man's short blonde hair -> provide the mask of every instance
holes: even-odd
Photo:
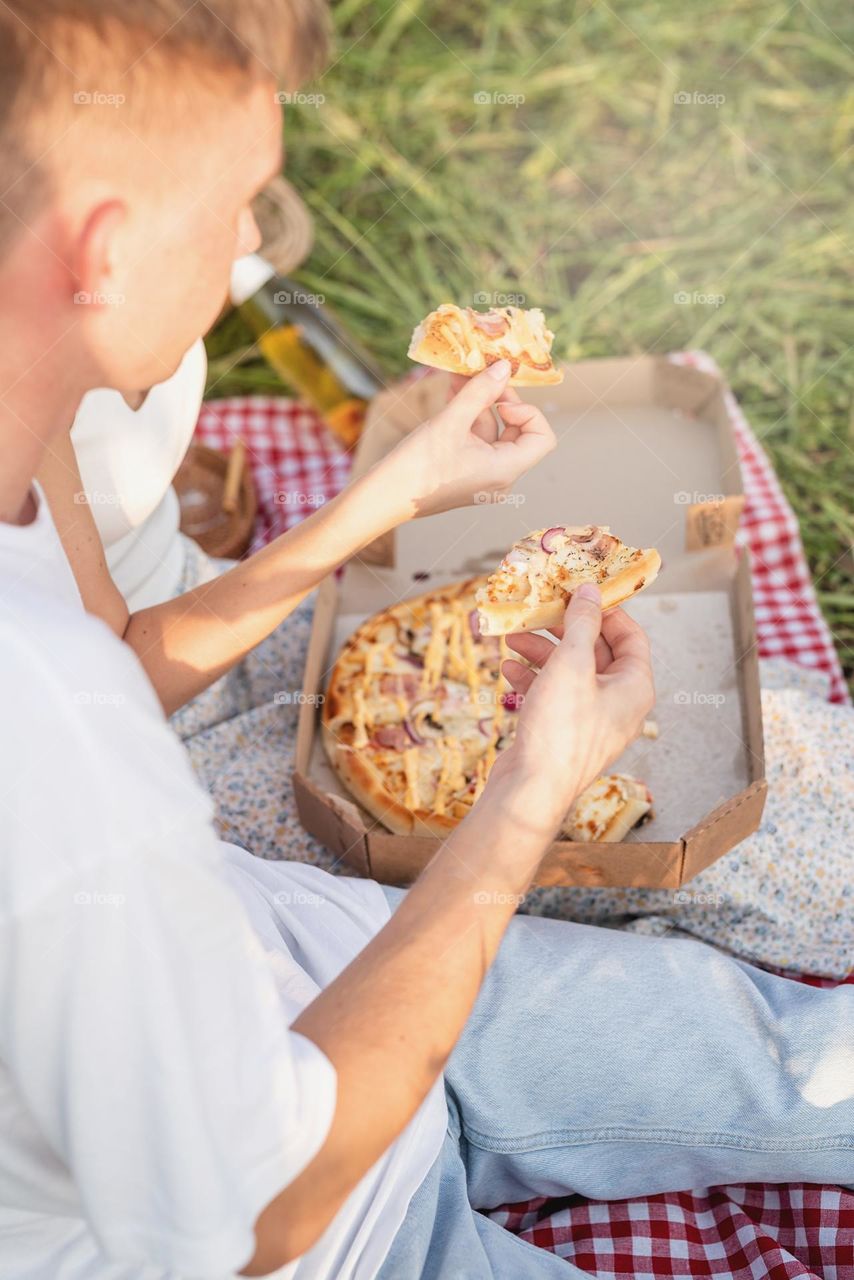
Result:
[[[71,123],[74,105],[97,96],[121,96],[133,111],[152,119],[164,112],[174,122],[182,84],[227,77],[240,86],[270,78],[290,91],[321,70],[328,56],[329,26],[326,0],[0,0],[0,247],[15,226],[24,223],[46,197],[46,158],[53,146],[62,146],[63,122]]]

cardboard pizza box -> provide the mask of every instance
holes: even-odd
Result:
[[[766,791],[756,642],[747,554],[736,549],[735,534],[743,499],[735,444],[720,379],[656,356],[579,362],[567,367],[563,385],[525,391],[548,415],[559,441],[557,449],[501,500],[420,519],[379,540],[348,562],[338,583],[330,576],[320,588],[304,675],[293,780],[300,821],[349,868],[387,883],[408,884],[427,863],[440,843],[436,838],[391,834],[353,799],[327,762],[317,729],[326,680],[342,644],[363,619],[391,604],[439,585],[492,570],[511,544],[532,529],[557,524],[603,523],[631,545],[658,547],[664,564],[656,582],[627,606],[650,633],[656,677],[658,739],[639,738],[610,769],[635,774],[650,786],[655,799],[654,818],[617,843],[554,842],[543,860],[535,884],[676,889],[759,827]],[[447,377],[436,374],[388,389],[373,401],[355,461],[355,474],[362,474],[405,434],[446,402]]]

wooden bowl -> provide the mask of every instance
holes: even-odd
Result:
[[[218,451],[197,443],[192,443],[174,479],[174,484],[179,500],[181,514],[180,525],[181,531],[196,541],[207,554],[216,557],[236,559],[243,555],[251,542],[257,509],[257,498],[250,468],[244,466],[236,509],[231,515],[223,510],[222,502],[228,458]]]

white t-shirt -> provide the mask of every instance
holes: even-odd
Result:
[[[289,1027],[297,1013],[342,969],[389,917],[384,895],[374,882],[332,877],[310,866],[262,861],[214,838],[210,808],[135,656],[100,623],[85,614],[46,505],[40,497],[37,519],[27,527],[0,526],[0,825],[0,1277],[4,1280],[174,1280],[231,1277],[254,1253],[253,1225],[262,1208],[305,1167],[324,1142],[335,1108],[336,1074],[325,1054]],[[312,1251],[277,1274],[305,1280],[371,1277],[380,1266],[413,1194],[440,1150],[447,1121],[440,1081],[405,1132],[363,1180]]]
[[[161,602],[177,594],[186,555],[186,542],[179,532],[180,508],[172,482],[190,443],[199,416],[206,379],[207,359],[201,338],[187,352],[173,375],[151,389],[140,408],[132,411],[119,393],[109,389],[95,389],[83,397],[72,427],[72,440],[93,516],[103,544],[110,573],[132,612]],[[275,273],[272,266],[253,253],[237,259],[232,266],[230,292],[236,306],[251,296]]]
[[[83,484],[104,547],[110,574],[133,612],[168,599],[177,592],[184,563],[184,544],[179,533],[180,509],[172,481],[192,439],[202,401],[207,365],[204,346],[201,339],[188,350],[173,376],[151,388],[139,409],[132,410],[117,391],[97,388],[84,396],[74,420],[71,436]]]

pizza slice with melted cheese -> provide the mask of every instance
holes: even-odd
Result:
[[[501,359],[507,359],[511,366],[510,385],[521,386],[557,384],[563,382],[563,372],[554,367],[551,350],[554,335],[546,326],[543,312],[536,308],[527,310],[512,306],[491,309],[484,312],[443,303],[415,328],[407,355],[414,361],[453,373],[472,375]]]
[[[570,595],[583,583],[592,582],[600,587],[604,610],[618,605],[655,580],[660,567],[660,555],[655,549],[637,549],[624,544],[605,527],[588,525],[583,527],[558,526],[532,532],[515,544],[476,594],[479,625],[482,635],[498,635],[553,627],[561,624]]]
[[[650,815],[652,806],[652,797],[646,785],[629,775],[616,773],[600,776],[578,796],[562,825],[561,833],[573,841],[582,842],[620,842],[627,833]]]

